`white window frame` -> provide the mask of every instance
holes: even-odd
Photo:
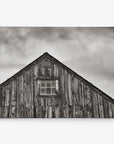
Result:
[[[59,88],[59,84],[58,80],[40,80],[38,81],[39,87],[39,92],[41,96],[56,96],[58,94]],[[50,90],[51,90],[49,94],[47,92],[48,87]],[[44,82],[44,86],[42,86],[42,82]],[[55,85],[54,87],[52,83],[53,83],[54,81]],[[42,93],[42,89],[44,89],[44,93]],[[55,89],[55,91],[53,94],[53,89]],[[50,86],[47,85],[50,84]]]

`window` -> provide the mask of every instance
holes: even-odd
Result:
[[[58,91],[58,80],[39,80],[38,82],[40,91],[40,95],[57,95]]]
[[[51,68],[47,68],[47,75],[45,75],[49,77],[53,74],[51,74],[51,71],[52,73]]]
[[[45,76],[45,68],[41,68],[41,76]]]
[[[40,69],[40,73],[41,77],[51,77],[52,73],[52,71],[50,67],[43,67]]]

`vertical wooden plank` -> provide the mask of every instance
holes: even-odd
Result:
[[[18,86],[19,86],[18,90],[19,94],[18,99],[19,105],[20,111],[19,109],[19,114],[20,118],[24,118],[25,117],[26,119],[26,72],[25,70],[21,76],[19,76]]]
[[[51,105],[53,106],[60,105],[60,102],[58,98],[56,97],[51,98],[52,102],[51,100]]]
[[[10,107],[6,106],[4,108],[4,113],[3,118],[8,118],[9,112],[8,114],[9,110],[9,108]]]
[[[75,107],[77,106],[73,105],[72,108],[72,117],[75,118],[76,118],[76,111]]]
[[[5,103],[4,110],[4,116],[2,117],[7,118],[9,117],[9,108],[8,110],[9,104],[9,90],[8,85],[6,85],[4,91],[4,101],[5,99],[4,105]]]
[[[75,105],[74,108],[74,114],[75,118],[78,118],[80,116],[78,114],[79,106]]]
[[[52,106],[52,98],[47,98],[47,106]]]
[[[69,105],[64,105],[62,108],[63,113],[62,118],[69,118],[71,114],[70,113],[69,109]]]
[[[0,107],[0,118],[2,118],[2,107]]]
[[[114,104],[112,104],[112,118],[114,118]]]
[[[82,83],[82,100],[83,114],[83,118],[87,118],[88,113],[87,104],[87,97],[86,86],[83,80]]]
[[[78,83],[78,79],[74,77],[74,90],[76,102],[75,105],[79,105],[79,90]]]
[[[48,101],[47,103],[48,99],[49,98],[45,98],[45,118],[49,117],[48,116],[47,112],[48,110],[48,106],[47,108],[48,103],[47,105]]]
[[[100,118],[100,109],[99,108],[100,104],[100,100],[98,91],[96,89],[96,104],[97,106],[98,118]]]
[[[65,95],[65,73],[64,69],[60,68],[59,69],[60,80],[59,87],[59,93],[61,97],[62,106],[63,105],[64,105],[68,104],[67,95],[66,93]]]
[[[40,108],[40,118],[44,118],[45,116],[45,110],[44,106],[40,106],[41,110]]]
[[[56,107],[55,108],[55,118],[60,118],[60,107],[58,106]]]
[[[72,74],[68,73],[68,83],[67,81],[68,87],[68,96],[69,102],[69,106],[72,106],[72,93],[71,80],[71,75]]]
[[[33,83],[34,85],[34,72],[33,68],[35,67],[31,66],[31,70],[30,75],[31,79],[30,83],[31,81],[31,118],[35,117],[34,116],[34,91],[33,93],[34,88]]]
[[[75,110],[76,98],[76,94],[74,90],[74,75],[72,75],[71,80],[71,85],[72,99],[72,115],[74,119],[75,117]]]
[[[31,118],[32,116],[32,102],[31,89],[31,69],[29,68],[26,72],[26,104],[25,102],[26,106],[27,113],[25,114],[27,114],[26,117]]]
[[[79,117],[79,113],[80,103],[79,90],[79,82],[78,78],[74,76],[73,79],[72,83],[73,81],[73,90],[72,90],[74,94],[73,100],[74,102],[73,106],[74,105],[75,105],[74,108],[74,115],[77,119]]]
[[[34,79],[37,79],[38,77],[38,73],[39,75],[38,70],[38,65],[37,62],[34,66]]]
[[[81,80],[79,80],[79,107],[78,111],[80,114],[79,113],[81,119],[82,117],[83,119],[83,104],[84,106],[83,97],[83,84]]]
[[[72,94],[72,105],[76,105],[76,101],[77,103],[76,99],[76,95],[74,83],[74,76],[72,75],[71,85],[72,89],[71,88]]]
[[[85,105],[87,113],[87,118],[93,117],[92,116],[92,102],[91,95],[91,91],[90,87],[86,84],[86,89],[85,87],[86,91],[85,89],[86,95]]]
[[[90,117],[89,113],[90,115],[90,110],[87,104],[87,87],[85,83],[85,81],[83,81],[83,99],[82,97],[83,105],[83,117],[85,118],[89,118]]]
[[[13,117],[15,118],[16,116],[16,102],[17,104],[16,100],[17,102],[16,91],[16,80],[14,80],[13,87],[14,90],[14,94],[12,98],[13,103],[12,101],[13,106],[12,104],[13,108],[12,112],[14,113],[14,115]]]
[[[13,80],[11,82],[11,93],[10,106],[10,113],[9,117],[11,118],[15,118],[16,116],[16,82],[17,81]]]
[[[20,104],[19,99],[20,101],[19,88],[19,77],[17,77],[16,80],[16,91],[17,99],[17,103],[16,108],[17,106],[16,117],[19,118],[20,118]]]
[[[94,118],[99,118],[98,108],[97,95],[97,94],[95,90],[92,91],[93,103],[93,108]]]
[[[23,109],[23,113],[22,113],[24,118],[28,118],[28,112],[29,106],[29,102],[28,89],[28,82],[29,84],[28,79],[27,73],[28,75],[28,70],[26,70],[24,74],[24,94],[23,92],[24,100]]]
[[[40,111],[41,106],[35,106],[34,109],[35,110],[34,113],[34,118],[40,118],[41,117],[40,114],[41,114]]]
[[[54,63],[54,77],[58,77],[59,73],[58,75],[58,65]]]
[[[106,99],[104,98],[103,97],[103,101],[104,111],[104,116],[105,118],[109,118],[109,112],[108,103]]]
[[[26,97],[25,101],[26,113],[27,115],[24,117],[28,117],[28,113],[27,113],[29,106],[29,101],[30,103],[29,98],[29,76],[28,72],[29,73],[27,68],[25,75],[26,87],[26,94],[25,99]]]
[[[97,110],[96,105],[96,96],[94,91],[92,89],[92,94],[93,104],[93,108],[94,118],[97,118],[97,113],[96,108]]]
[[[39,90],[38,83],[39,82],[35,79],[38,78],[38,64],[35,64],[34,67],[33,71],[34,69],[33,73],[34,77],[33,86],[33,99],[34,99],[33,103],[35,108],[33,109],[36,109],[36,117],[41,117],[41,105],[40,98],[38,98]]]
[[[59,96],[61,100],[60,111],[59,110],[60,114],[60,116],[61,118],[63,114],[63,110],[62,107],[66,105],[67,103],[68,105],[67,98],[67,93],[65,93],[65,85],[66,87],[65,83],[66,85],[65,80],[65,70],[61,67],[59,65]]]
[[[113,114],[112,107],[112,103],[110,102],[108,102],[109,112],[109,118],[113,118]]]
[[[63,97],[63,100],[64,102],[63,103],[64,103],[64,105],[69,105],[69,100],[68,100],[68,85],[67,84],[68,83],[68,74],[66,70],[65,71],[63,70],[64,73],[63,74],[64,74],[64,76],[62,76],[62,81],[64,81],[62,82],[62,88],[64,89],[62,90],[63,91],[62,94],[63,94],[62,97]],[[64,82],[64,83],[63,83]],[[63,96],[64,96],[64,97]]]
[[[93,100],[92,95],[92,90],[88,85],[87,90],[87,99],[88,107],[90,111],[90,117],[93,117],[93,105],[92,102],[93,104],[92,98]]]
[[[69,118],[73,118],[73,106],[70,106],[69,104]]]
[[[2,107],[6,106],[5,105],[5,87],[3,87],[2,90]]]
[[[30,91],[29,93],[30,89],[30,79],[29,70],[27,68],[26,73],[26,115],[27,113],[26,117],[29,117],[30,113],[29,115],[30,102]]]
[[[21,74],[19,77],[19,86],[18,84],[19,88],[19,91],[20,89],[19,94],[20,94],[19,97],[19,101],[20,105],[23,105],[24,103],[24,91],[23,93],[24,87],[24,74]]]
[[[46,117],[51,118],[52,118],[52,106],[48,106],[47,112],[48,116]]]
[[[0,85],[0,118],[2,118],[2,87]]]
[[[5,90],[5,106],[9,106],[9,85],[6,85]]]
[[[102,95],[98,93],[98,98],[99,102],[98,100],[99,108],[99,112],[100,118],[104,118],[104,113],[103,106]]]

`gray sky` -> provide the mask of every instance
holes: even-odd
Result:
[[[112,97],[114,98],[114,41],[114,28],[92,28],[86,27],[88,28],[52,28],[42,28],[38,27],[14,28],[0,27],[0,83],[1,83],[14,74],[41,55],[45,52],[48,52],[56,58],[85,78],[89,81]]]

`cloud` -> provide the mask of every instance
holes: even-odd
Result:
[[[0,30],[0,70],[4,76],[1,80],[1,82],[11,76],[11,74],[16,73],[18,69],[20,69],[28,64],[38,57],[43,53],[47,51],[48,52],[68,66],[87,79],[103,90],[108,91],[106,92],[114,97],[114,93],[109,85],[114,83],[114,68],[113,70],[114,62],[114,28],[105,28],[83,27],[74,28],[76,27],[69,28],[71,27],[20,27],[22,28],[14,27],[1,27]]]

